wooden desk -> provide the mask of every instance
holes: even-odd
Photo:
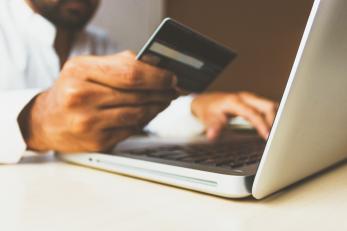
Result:
[[[230,200],[122,176],[72,165],[60,162],[51,156],[26,156],[20,164],[9,166],[0,166],[1,197],[0,202],[0,231],[15,230],[15,231],[26,230],[44,231],[51,230],[91,230],[95,231],[110,230],[228,230],[234,231],[253,230],[315,230],[347,230],[347,164],[342,164],[336,168],[281,192],[262,201],[256,201],[250,198],[239,200]]]

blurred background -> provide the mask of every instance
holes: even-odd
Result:
[[[242,0],[219,0],[215,1],[209,0],[103,0],[101,7],[92,24],[100,26],[107,30],[115,44],[122,50],[131,49],[137,52],[144,44],[163,17],[169,16],[226,45],[238,53],[238,57],[213,84],[209,90],[243,91],[243,90],[252,91],[275,100],[280,100],[292,66],[300,40],[304,30],[312,5],[314,0],[264,0],[260,1]]]

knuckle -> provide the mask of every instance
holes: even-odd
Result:
[[[64,93],[63,97],[64,106],[68,108],[72,108],[77,107],[77,106],[82,104],[85,94],[85,92],[79,87],[75,85],[71,85],[66,87]]]
[[[241,103],[241,98],[239,94],[232,94],[228,96],[227,100],[232,103],[239,104]]]
[[[80,56],[81,57],[74,57],[68,60],[64,65],[62,69],[61,74],[60,76],[64,78],[72,78],[70,77],[76,78],[80,78],[82,79],[86,77],[85,74],[87,69],[89,69],[90,65],[89,66],[90,62],[88,58],[89,57],[84,57]]]
[[[81,114],[77,116],[76,115],[74,121],[75,121],[72,125],[72,129],[74,133],[78,134],[82,134],[91,131],[96,122],[96,120],[93,116],[86,114]]]
[[[130,87],[134,87],[141,86],[143,83],[143,79],[138,70],[135,66],[133,66],[129,68],[124,76],[125,84]]]
[[[71,59],[67,60],[63,67],[63,69],[72,69],[76,67],[80,62],[80,58],[78,57],[72,57],[74,58],[69,58]]]
[[[84,58],[82,57],[74,57],[69,59],[68,59],[64,65],[63,68],[64,71],[70,71],[74,70],[78,68],[80,68],[80,67],[83,62]]]

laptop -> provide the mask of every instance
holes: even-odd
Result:
[[[313,5],[276,117],[268,139],[264,141],[251,132],[234,130],[225,134],[219,141],[212,143],[208,142],[203,138],[197,138],[193,140],[171,140],[152,137],[132,137],[118,145],[113,153],[101,153],[59,154],[62,159],[72,163],[179,187],[224,197],[231,198],[239,198],[251,196],[260,199],[324,169],[346,159],[347,155],[347,32],[347,0],[315,0]]]

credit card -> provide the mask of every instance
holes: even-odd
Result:
[[[190,92],[200,92],[205,90],[232,61],[236,56],[235,52],[180,23],[170,18],[165,18],[145,45],[137,55],[137,59],[149,64],[171,71],[177,76],[177,84],[180,89]]]

